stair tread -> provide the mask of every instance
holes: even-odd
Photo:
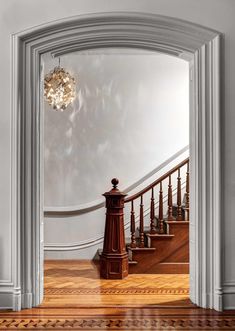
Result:
[[[176,224],[174,225],[179,224],[185,224],[189,225],[189,221],[181,220],[183,221],[175,221],[177,220],[173,221],[166,221],[168,220],[164,221],[168,224]]]
[[[175,216],[174,218],[173,216],[173,219],[172,220],[168,220],[168,216],[167,215],[163,217],[163,221],[166,222],[174,222],[172,223],[176,222],[189,222],[185,220],[184,219],[181,221],[177,221]],[[183,209],[188,210],[190,209],[185,207],[185,208]],[[158,220],[158,217],[155,217],[156,220]]]
[[[187,265],[190,263],[188,262],[159,262],[159,264],[168,265],[174,265],[172,264],[179,265]]]
[[[172,234],[161,234],[155,233],[153,234],[149,233],[145,235],[151,238],[155,238],[160,239],[164,238],[169,239],[171,239],[176,235]]]
[[[128,247],[127,246],[128,250],[135,251],[154,251],[157,249],[155,248],[149,247],[145,247],[141,248],[139,247],[133,248],[129,246]]]
[[[128,260],[128,264],[130,265],[134,265],[138,264],[138,262],[133,260]]]

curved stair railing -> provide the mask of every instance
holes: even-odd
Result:
[[[151,184],[137,193],[129,197],[125,198],[125,204],[130,204],[130,222],[131,242],[129,246],[132,248],[145,248],[146,246],[145,242],[144,219],[144,195],[147,193],[151,195],[150,202],[150,221],[149,234],[166,234],[166,228],[164,225],[164,220],[171,221],[189,221],[189,157],[163,175],[158,178]],[[164,218],[163,192],[163,184],[167,181],[168,200],[167,207],[167,214]],[[139,236],[138,239],[136,233],[135,206],[135,202],[139,200]],[[176,175],[177,176],[176,181],[177,190],[176,197],[176,202],[174,205],[173,199],[172,188],[173,184],[172,177]],[[183,170],[186,170],[184,174],[186,183],[184,197],[184,201],[182,204],[182,174]],[[155,204],[155,195],[157,188],[159,188],[158,195],[159,200],[158,207],[158,211],[156,211]]]

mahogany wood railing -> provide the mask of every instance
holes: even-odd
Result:
[[[164,221],[189,221],[189,169],[189,158],[187,158],[174,167],[145,188],[129,197],[125,198],[125,204],[131,203],[130,212],[130,224],[131,240],[130,247],[134,248],[138,247],[143,249],[145,247],[144,238],[144,197],[150,199],[149,203],[150,205],[150,219],[149,230],[151,234],[157,233],[161,235],[165,233]],[[136,220],[135,205],[139,201],[139,226],[138,241],[136,237]],[[166,184],[167,192],[167,203],[166,214],[164,218],[163,184]],[[184,169],[185,185],[184,200],[182,204],[182,175]],[[175,176],[176,186],[176,202],[174,204],[172,183]],[[156,210],[155,193],[159,186],[158,195],[158,210]]]

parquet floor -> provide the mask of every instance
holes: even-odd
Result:
[[[189,275],[157,275],[147,274],[149,275],[132,274],[122,280],[110,280],[100,279],[98,266],[90,261],[86,261],[79,263],[79,268],[77,262],[58,263],[52,261],[45,264],[45,297],[43,306],[54,306],[59,307],[63,306],[84,307],[101,307],[121,305],[121,306],[136,307],[143,306],[143,304],[150,305],[182,305],[180,306],[190,305],[189,296]]]
[[[41,306],[37,308],[24,310],[20,312],[0,311],[0,329],[14,330],[18,329],[35,330],[149,330],[235,330],[235,311],[229,311],[222,313],[198,308],[189,301],[189,275],[148,275],[132,274],[123,280],[100,280],[98,267],[90,261],[47,261],[45,265],[45,291],[44,300]]]

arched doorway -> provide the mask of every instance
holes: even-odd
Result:
[[[193,60],[192,85],[190,111],[191,206],[190,241],[191,268],[190,272],[191,300],[202,307],[222,309],[221,266],[221,253],[220,180],[220,65],[221,36],[218,32],[189,23],[171,18],[153,15],[136,13],[105,13],[67,19],[38,27],[29,31],[13,35],[13,59],[12,78],[14,83],[12,97],[12,196],[13,234],[16,241],[14,252],[14,289],[13,298],[15,310],[36,306],[41,302],[43,295],[43,193],[42,162],[43,148],[42,143],[43,121],[40,101],[41,77],[40,56],[49,51],[58,56],[69,52],[100,47],[131,47],[163,52]]]

